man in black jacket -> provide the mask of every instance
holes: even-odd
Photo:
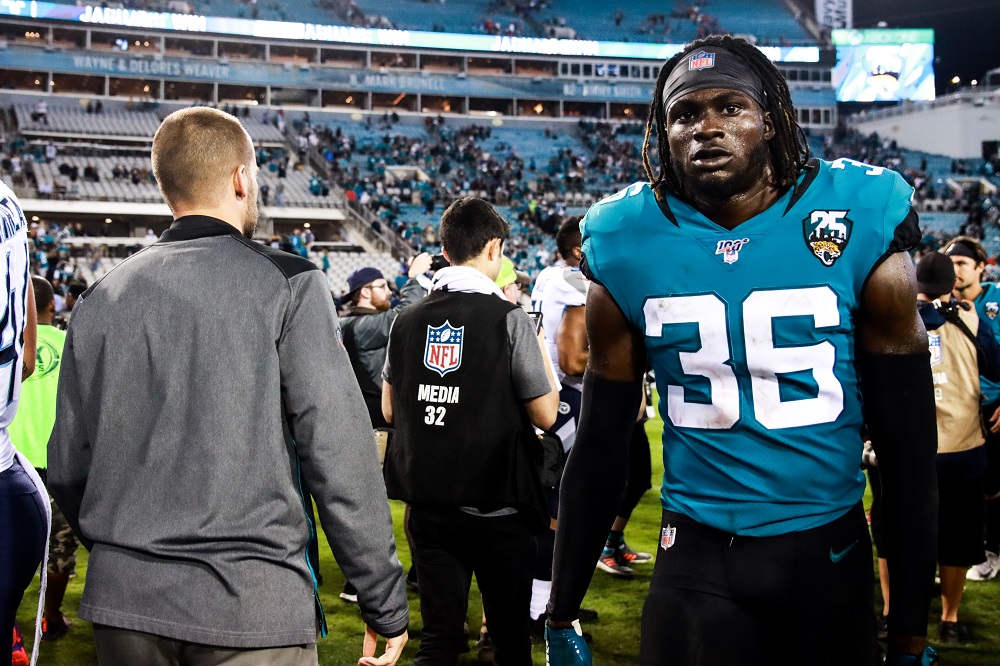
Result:
[[[341,329],[345,345],[364,397],[374,429],[387,426],[381,412],[381,374],[385,361],[390,329],[396,317],[403,308],[423,298],[425,291],[417,279],[431,268],[431,254],[422,253],[413,258],[408,273],[409,279],[401,289],[401,302],[394,309],[390,303],[391,292],[386,279],[378,268],[368,266],[357,269],[348,276],[348,297],[352,304],[349,314],[341,318]]]
[[[457,200],[442,216],[441,233],[444,252],[452,265],[435,273],[431,295],[399,314],[393,327],[383,379],[383,409],[386,420],[395,425],[395,435],[386,453],[385,476],[390,496],[409,503],[423,621],[421,646],[414,661],[415,666],[447,666],[455,664],[465,640],[463,628],[467,596],[473,572],[482,592],[486,619],[495,648],[495,664],[531,665],[528,613],[535,548],[532,536],[549,522],[536,465],[542,451],[532,427],[547,428],[555,421],[558,405],[557,383],[527,313],[507,300],[494,282],[501,268],[502,249],[510,227],[487,202],[473,198]]]

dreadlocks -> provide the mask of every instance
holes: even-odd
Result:
[[[794,184],[809,158],[809,148],[803,132],[797,121],[787,85],[781,74],[759,49],[744,40],[727,35],[709,37],[692,42],[683,50],[669,59],[661,69],[658,76],[653,99],[648,112],[642,155],[644,169],[653,189],[663,185],[674,194],[681,194],[680,180],[671,167],[669,147],[666,135],[666,112],[663,94],[666,81],[676,65],[693,51],[704,46],[721,47],[735,54],[759,77],[766,95],[765,111],[771,115],[776,137],[768,143],[777,187],[783,189]],[[650,144],[655,126],[656,146],[660,173],[654,174],[650,158]]]

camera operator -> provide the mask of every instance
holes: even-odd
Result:
[[[341,329],[343,340],[362,391],[374,429],[388,426],[382,416],[381,405],[381,374],[385,361],[390,329],[395,318],[403,308],[422,299],[426,293],[416,278],[432,268],[432,256],[427,253],[422,253],[413,258],[408,271],[409,278],[400,291],[402,300],[394,309],[390,305],[390,289],[387,281],[379,269],[372,267],[361,267],[348,276],[348,297],[352,304],[348,314],[341,319]]]
[[[950,257],[933,251],[922,258],[916,269],[918,288],[918,311],[927,329],[936,408],[938,448],[936,459],[939,504],[938,549],[942,607],[939,638],[944,643],[953,643],[969,639],[968,625],[957,621],[967,570],[985,560],[982,530],[985,510],[983,484],[986,469],[985,434],[979,410],[981,394],[979,375],[994,381],[1000,379],[1000,349],[987,326],[981,325],[976,311],[967,303],[952,298],[951,291],[955,284],[955,271]],[[879,546],[880,574],[892,576]],[[880,499],[873,486],[874,504],[880,504]],[[883,593],[887,596],[887,581],[883,578]],[[890,601],[887,597],[883,608],[889,609]],[[879,527],[873,517],[873,532]]]

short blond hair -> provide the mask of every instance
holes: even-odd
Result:
[[[214,206],[220,203],[225,184],[233,172],[243,163],[249,170],[255,159],[253,144],[240,122],[228,113],[206,107],[192,107],[171,113],[163,121],[154,136],[151,155],[153,173],[161,193],[172,210],[180,206]]]

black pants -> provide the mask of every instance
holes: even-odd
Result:
[[[470,515],[456,508],[434,508],[411,506],[410,527],[414,542],[413,558],[419,572],[419,596],[423,625],[420,647],[413,661],[414,666],[450,666],[456,664],[460,651],[467,645],[464,628],[471,577],[474,573],[481,591],[490,635],[495,647],[495,663],[499,665],[530,666],[532,662],[528,612],[535,555],[535,543],[522,518],[516,515],[489,518]]]
[[[876,649],[873,592],[872,552],[863,508],[860,503],[842,517],[812,530],[765,538],[737,537],[700,525],[681,515],[664,511],[662,530],[676,529],[671,539],[662,538],[643,614],[640,663],[645,666],[673,663],[689,666],[795,665],[872,666]]]

